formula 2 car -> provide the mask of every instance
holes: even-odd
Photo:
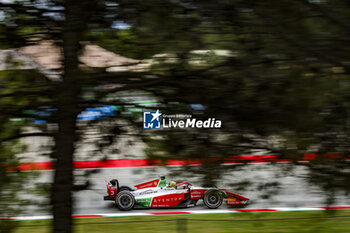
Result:
[[[197,187],[187,182],[171,182],[167,185],[165,177],[160,177],[160,179],[155,179],[141,184],[135,185],[135,189],[131,189],[130,187],[124,186],[119,187],[119,183],[117,179],[114,179],[109,182],[106,181],[107,185],[107,191],[108,195],[104,196],[104,200],[115,201],[117,207],[121,210],[130,210],[135,207],[158,208],[178,208],[195,206],[200,199],[202,199],[204,203],[208,208],[213,209],[219,208],[225,199],[227,206],[241,207],[245,206],[250,198],[245,197],[223,189],[213,188]]]

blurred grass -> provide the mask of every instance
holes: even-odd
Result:
[[[199,232],[203,233],[222,232],[256,232],[263,233],[286,232],[290,233],[303,232],[311,233],[336,232],[350,232],[350,210],[338,210],[336,211],[312,211],[278,212],[246,213],[222,214],[179,215],[173,216],[156,216],[134,217],[104,218],[75,219],[75,232],[82,233],[105,232],[155,232],[177,232],[177,219],[187,219],[187,232]],[[50,232],[50,220],[42,220],[38,221],[21,221],[15,233],[43,233]],[[45,226],[28,226],[30,225],[47,225]]]

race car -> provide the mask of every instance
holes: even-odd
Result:
[[[166,183],[166,177],[162,177],[136,185],[134,190],[126,186],[119,186],[118,180],[114,179],[108,182],[106,180],[107,186],[107,191],[108,195],[104,196],[104,200],[115,201],[116,206],[121,210],[130,210],[137,207],[150,208],[174,208],[191,207],[197,204],[198,200],[202,199],[206,206],[211,209],[215,209],[221,206],[225,199],[227,206],[242,207],[246,205],[249,199],[248,198],[223,189],[201,187],[197,187],[187,182],[173,182]]]

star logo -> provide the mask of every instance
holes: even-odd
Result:
[[[158,122],[159,120],[159,116],[161,116],[161,112],[160,114],[158,109],[155,113],[151,113],[151,114],[153,117],[151,121],[152,123],[156,118]]]
[[[146,129],[160,129],[161,127],[161,115],[162,115],[160,111],[158,110],[155,112],[143,112],[143,128]]]

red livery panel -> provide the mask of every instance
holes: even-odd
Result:
[[[203,198],[204,195],[207,190],[208,189],[193,189],[191,193],[191,199],[195,200],[199,200],[199,199]]]
[[[115,198],[117,194],[117,187],[110,185],[106,180],[107,186],[107,192],[109,197],[111,198]]]
[[[138,189],[149,188],[153,187],[157,187],[160,180],[161,179],[157,179],[147,182],[136,185],[134,186]]]

